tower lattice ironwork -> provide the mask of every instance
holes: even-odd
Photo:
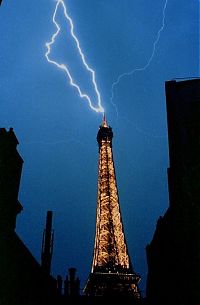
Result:
[[[112,141],[113,135],[112,128],[107,123],[105,115],[97,135],[97,141],[99,145],[98,185],[96,224],[96,230],[94,252],[91,272],[84,290],[87,295],[102,296],[111,295],[118,296],[132,296],[136,299],[140,299],[138,284],[140,277],[134,272],[128,252],[123,226],[120,209],[118,193],[112,149]]]

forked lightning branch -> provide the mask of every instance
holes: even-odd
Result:
[[[104,113],[104,109],[102,105],[101,98],[96,81],[95,71],[90,67],[86,61],[84,54],[81,48],[80,43],[77,37],[74,32],[74,26],[72,18],[68,15],[67,8],[63,0],[56,0],[56,6],[54,11],[52,20],[56,28],[56,32],[51,36],[51,41],[46,43],[47,50],[45,54],[47,61],[63,71],[65,73],[69,80],[70,85],[75,88],[78,92],[80,98],[85,99],[88,103],[91,109],[99,113]],[[57,12],[59,7],[62,7],[65,19],[69,23],[70,27],[70,33],[72,37],[77,48],[77,52],[79,53],[82,63],[85,69],[91,74],[92,82],[95,92],[96,98],[96,102],[92,100],[92,99],[87,93],[83,92],[80,85],[74,80],[71,72],[69,67],[63,63],[60,63],[55,60],[51,59],[50,54],[51,56],[51,49],[55,42],[57,37],[59,34],[61,30],[61,28],[56,19]],[[96,105],[98,106],[93,106]]]

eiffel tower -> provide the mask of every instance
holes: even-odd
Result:
[[[97,136],[97,141],[99,145],[98,185],[98,187],[96,221],[96,230],[94,252],[92,266],[90,274],[84,289],[85,294],[89,296],[131,296],[139,301],[141,298],[137,284],[141,278],[134,272],[128,252],[123,226],[120,209],[117,185],[112,150],[112,141],[113,135],[112,128],[108,125],[104,114],[103,122],[99,128]]]

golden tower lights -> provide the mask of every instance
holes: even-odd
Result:
[[[96,230],[94,252],[91,272],[83,292],[90,296],[131,296],[139,301],[141,297],[137,285],[140,279],[140,278],[133,270],[128,252],[123,226],[120,209],[118,193],[112,149],[112,141],[113,135],[112,128],[107,123],[105,115],[97,135],[97,141],[99,145],[98,185],[98,187],[96,221]]]

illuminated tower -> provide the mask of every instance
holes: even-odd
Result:
[[[134,273],[128,252],[122,221],[120,210],[118,194],[113,157],[112,150],[112,141],[113,135],[112,128],[108,126],[105,116],[99,130],[97,136],[97,141],[99,145],[98,187],[96,225],[96,231],[94,251],[91,273],[90,274],[84,290],[88,296],[132,296],[139,301],[140,295],[137,285],[140,279],[140,277]]]

